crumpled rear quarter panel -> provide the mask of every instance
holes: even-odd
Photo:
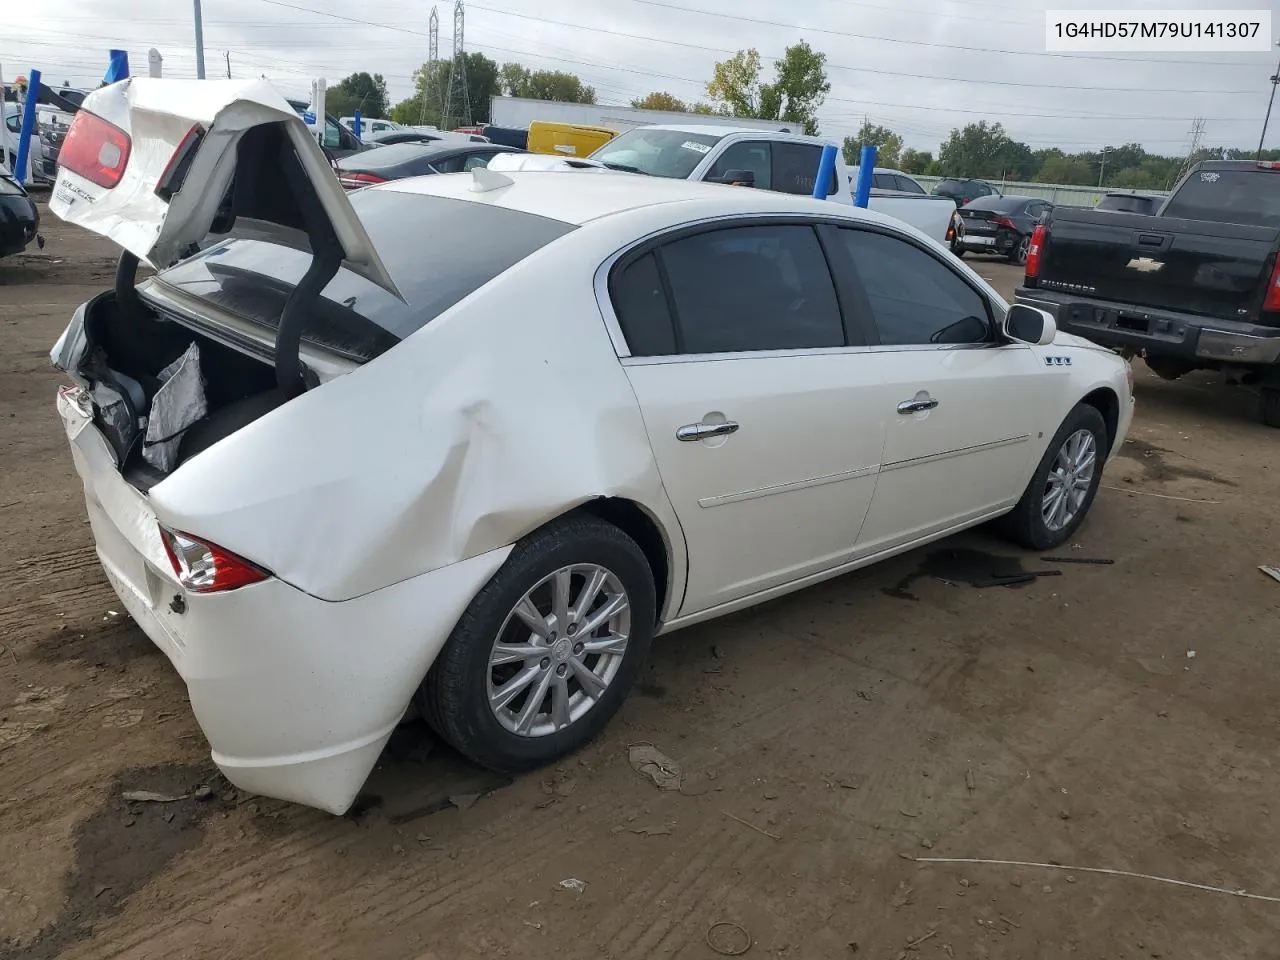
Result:
[[[344,600],[515,541],[543,523],[596,496],[626,496],[647,506],[673,531],[676,527],[659,480],[639,410],[602,321],[591,284],[602,255],[588,225],[539,251],[375,360],[288,403],[192,459],[150,492],[159,518],[172,526],[212,540],[262,565],[291,584],[326,600]]]

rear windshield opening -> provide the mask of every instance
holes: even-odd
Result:
[[[1161,212],[1163,217],[1216,221],[1267,227],[1280,227],[1280,171],[1206,169],[1191,175],[1171,196]]]
[[[505,208],[459,200],[386,190],[360,190],[347,195],[405,302],[344,267],[325,288],[316,311],[309,319],[302,338],[355,361],[366,361],[382,353],[526,257],[575,229],[571,224]],[[287,297],[303,276],[312,258],[309,253],[261,240],[234,238],[221,241],[159,274],[156,280],[202,299],[274,333]]]

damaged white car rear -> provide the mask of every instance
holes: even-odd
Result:
[[[266,84],[131,79],[90,94],[67,139],[51,207],[62,218],[113,238],[123,249],[114,287],[79,308],[51,357],[74,381],[56,399],[83,484],[98,556],[125,607],[180,672],[217,765],[240,788],[341,813],[350,806],[395,726],[415,699],[438,733],[473,761],[512,773],[556,760],[593,737],[624,701],[655,633],[720,616],[999,516],[1016,539],[1040,550],[1066,541],[1086,517],[1106,460],[1122,443],[1133,409],[1125,361],[1079,339],[1056,334],[1051,316],[1006,303],[974,273],[916,230],[869,212],[786,194],[616,174],[477,171],[394,182],[345,194],[296,112]]]
[[[98,555],[126,609],[179,670],[218,767],[241,788],[339,813],[347,809],[464,612],[496,636],[515,622],[535,623],[550,662],[529,690],[520,638],[485,678],[508,691],[504,705],[475,717],[447,702],[467,663],[440,664],[430,711],[437,726],[462,729],[462,747],[488,722],[510,737],[514,750],[475,742],[474,758],[508,770],[534,765],[581,742],[619,703],[654,628],[655,588],[648,566],[598,515],[641,520],[635,501],[662,499],[639,412],[621,371],[582,359],[612,349],[603,326],[569,310],[537,326],[520,322],[532,303],[557,299],[557,277],[538,267],[537,252],[575,228],[558,220],[456,200],[366,191],[348,200],[296,113],[266,84],[132,80],[90,94],[67,140],[52,205],[58,216],[110,237],[124,248],[114,288],[81,306],[51,355],[76,382],[56,398],[82,479]],[[590,508],[522,548],[543,561],[565,551],[567,529],[583,533],[585,549],[550,567],[545,585],[493,580],[521,537],[590,500]],[[364,223],[371,224],[393,270],[381,261]],[[472,603],[484,589],[503,610]],[[138,284],[139,260],[160,272]],[[431,337],[410,336],[431,320]]]

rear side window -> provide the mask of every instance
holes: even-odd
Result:
[[[810,144],[783,142],[773,142],[772,147],[772,189],[776,191],[809,196],[813,194],[822,152],[821,147]],[[836,194],[838,186],[835,170],[827,187],[827,196]]]
[[[898,189],[904,192],[919,194],[924,196],[924,190],[916,181],[908,177],[898,175],[896,178],[898,185]]]
[[[612,300],[625,338],[632,356],[662,356],[676,353],[675,332],[655,254],[649,253],[625,266],[612,280],[610,290]]]
[[[845,345],[842,320],[833,282],[815,231],[807,225],[761,225],[718,230],[686,237],[660,248],[659,255],[667,274],[676,314],[678,349],[687,354],[833,347]]]
[[[1161,216],[1272,227],[1280,226],[1280,171],[1237,169],[1202,169],[1192,175],[1177,189],[1164,206]]]
[[[363,277],[343,267],[324,290],[317,313],[304,330],[304,338],[357,360],[372,359],[523,259],[575,229],[572,224],[491,205],[376,188],[347,194],[405,302]],[[158,274],[159,281],[205,299],[250,322],[275,330],[285,301],[310,264],[310,254],[275,244],[245,238],[224,240]]]

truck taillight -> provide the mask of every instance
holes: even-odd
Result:
[[[198,593],[212,593],[229,591],[268,579],[268,573],[246,560],[216,545],[184,533],[170,530],[161,525],[160,534],[166,552],[180,583],[190,591]]]
[[[1039,274],[1041,253],[1046,230],[1044,224],[1039,224],[1034,228],[1028,249],[1025,265],[1025,278],[1029,280],[1037,278]]]
[[[1277,257],[1269,278],[1268,286],[1262,310],[1269,312],[1280,312],[1280,256]]]
[[[122,129],[85,110],[80,110],[71,124],[58,156],[58,164],[98,186],[110,189],[119,183],[127,165],[131,150],[131,138]]]

